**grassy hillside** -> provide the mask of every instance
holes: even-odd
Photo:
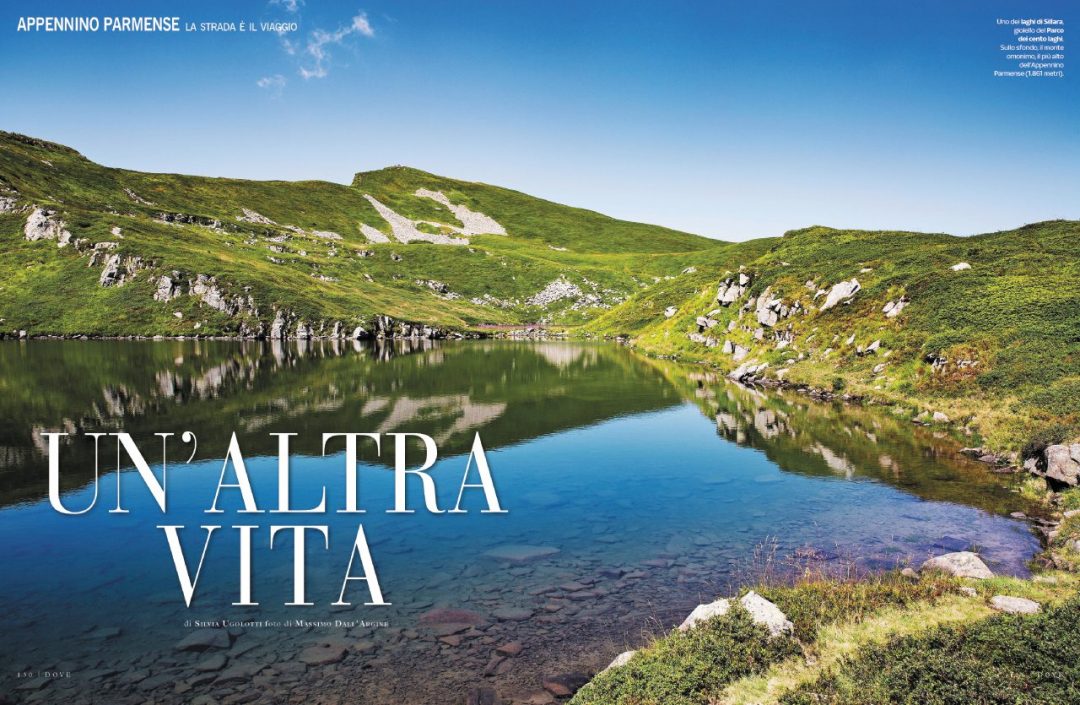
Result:
[[[687,254],[718,246],[714,241],[656,226],[629,223],[490,186],[455,181],[401,166],[358,175],[352,186],[320,182],[265,182],[134,172],[97,165],[70,148],[9,133],[0,135],[0,275],[0,331],[27,330],[32,334],[232,334],[272,324],[276,309],[288,309],[292,323],[366,325],[377,315],[459,329],[482,324],[516,324],[538,321],[579,321],[622,300],[653,280],[677,272]],[[459,246],[395,240],[388,222],[365,196],[371,196],[406,218],[435,222],[417,226],[421,231],[452,236],[463,226],[454,214],[431,198],[416,196],[417,189],[442,192],[455,206],[462,205],[496,220],[506,234],[476,234]],[[230,306],[210,305],[201,294],[154,301],[159,278],[176,271],[185,283],[202,274]],[[56,237],[28,241],[23,228],[36,207],[55,211],[47,221],[68,234],[71,243],[59,248]],[[119,285],[103,286],[100,280],[108,256],[119,255],[121,266],[132,270]],[[528,299],[560,279],[572,287],[561,299],[531,303]],[[378,243],[361,233],[362,226],[377,232]]]
[[[1080,222],[1050,221],[1011,231],[964,238],[920,233],[843,231],[819,227],[790,232],[780,238],[707,252],[696,272],[644,290],[623,304],[603,313],[586,327],[592,333],[629,336],[635,345],[656,354],[710,362],[729,372],[742,365],[769,365],[756,375],[894,403],[898,415],[934,424],[933,411],[987,438],[993,447],[1020,450],[1025,443],[1058,442],[1080,434],[1080,259],[1076,245]],[[729,306],[717,302],[718,284],[738,278],[739,270],[750,283]],[[830,307],[824,305],[835,284],[857,280],[860,290]],[[900,313],[888,316],[885,306],[902,302]]]
[[[542,322],[585,335],[619,336],[654,354],[708,362],[721,368],[895,404],[898,416],[933,423],[947,417],[996,448],[1017,450],[1080,435],[1080,291],[1079,222],[1055,221],[974,237],[898,232],[841,231],[818,226],[742,243],[722,243],[656,226],[626,222],[497,187],[459,181],[400,166],[360,174],[348,186],[323,182],[263,182],[135,172],[96,165],[68,147],[0,132],[0,331],[40,334],[153,335],[270,335],[278,317],[284,334],[349,335],[357,325],[369,330],[378,315],[457,330]],[[718,286],[727,281],[737,292],[718,303]],[[834,295],[844,281],[857,292]]]

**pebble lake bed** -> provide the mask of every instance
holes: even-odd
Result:
[[[643,358],[615,345],[543,342],[452,342],[383,348],[330,342],[262,344],[219,341],[9,341],[0,345],[0,372],[23,392],[0,401],[4,482],[0,496],[0,582],[8,599],[0,657],[9,666],[0,689],[11,702],[134,703],[550,703],[565,699],[617,656],[682,623],[696,606],[733,593],[766,570],[876,571],[920,564],[935,556],[974,549],[995,574],[1021,575],[1041,545],[1026,521],[1010,514],[1034,511],[1003,477],[959,453],[962,443],[938,430],[913,426],[877,410],[816,402],[790,393],[749,389],[695,369]],[[425,432],[439,443],[440,461],[431,469],[440,508],[454,507],[473,437],[480,433],[505,514],[483,514],[482,492],[474,492],[468,514],[426,512],[418,483],[408,490],[413,514],[391,514],[395,478],[389,460],[361,455],[358,473],[365,514],[338,513],[345,491],[341,449],[320,453],[322,432]],[[86,507],[99,487],[99,504],[82,516],[62,516],[49,507],[41,431],[130,432],[144,442],[156,432],[195,432],[202,451],[191,464],[169,463],[169,511],[163,516],[135,472],[119,473],[128,514],[108,513],[117,479],[107,452],[95,485],[92,460],[76,442],[65,449],[64,503]],[[256,499],[272,507],[278,487],[275,433],[296,432],[291,496],[298,507],[316,506],[325,487],[328,512],[309,515],[237,514],[235,500],[219,520],[208,514],[230,433],[240,436]],[[199,561],[199,525],[226,526],[208,549],[191,608],[185,606],[161,524],[184,525],[189,566]],[[349,586],[352,605],[336,606],[357,525],[362,524],[388,606],[368,606],[365,586]],[[293,607],[294,565],[291,539],[269,546],[272,524],[326,525],[329,548],[309,536],[306,564],[307,607]],[[252,592],[259,606],[237,607],[239,548],[232,524],[252,524]]]

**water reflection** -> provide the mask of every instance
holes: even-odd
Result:
[[[86,432],[123,430],[138,438],[162,431],[194,431],[208,457],[216,457],[234,430],[245,434],[245,450],[252,454],[275,454],[274,432],[297,432],[296,453],[320,454],[320,433],[336,429],[367,432],[424,432],[438,440],[442,454],[466,452],[474,432],[482,429],[486,444],[496,447],[621,415],[653,410],[679,403],[677,392],[623,351],[611,347],[544,343],[440,343],[426,340],[374,341],[302,341],[265,343],[212,341],[119,342],[112,341],[4,343],[0,352],[0,506],[45,497],[43,431]],[[65,489],[81,486],[92,477],[93,460],[72,436],[63,465],[76,469],[61,477]]]
[[[9,626],[0,637],[0,661],[38,668],[69,667],[77,677],[17,694],[47,702],[189,702],[199,695],[240,696],[256,677],[272,702],[459,703],[470,688],[486,684],[524,700],[553,669],[600,667],[650,630],[677,624],[695,603],[724,592],[756,569],[754,552],[767,543],[781,556],[879,569],[976,544],[996,571],[1020,573],[1037,544],[1023,523],[1006,518],[1009,511],[1025,508],[1006,483],[956,453],[958,442],[870,409],[816,403],[800,396],[741,388],[703,370],[643,359],[618,346],[565,343],[408,341],[372,346],[315,341],[304,343],[38,341],[0,344],[0,558]],[[438,440],[441,460],[433,469],[441,506],[452,505],[472,436],[481,432],[507,515],[389,515],[383,512],[393,491],[386,458],[363,458],[360,481],[368,512],[362,518],[391,608],[338,610],[328,607],[341,585],[345,542],[356,533],[357,516],[329,513],[310,520],[330,527],[331,550],[312,553],[309,574],[316,608],[283,608],[292,588],[291,557],[266,545],[272,514],[255,517],[258,610],[236,608],[236,538],[210,549],[194,608],[184,608],[158,525],[163,520],[134,473],[120,473],[131,514],[108,515],[108,501],[83,517],[61,517],[45,504],[46,476],[39,430],[86,432],[123,429],[153,448],[153,432],[192,430],[199,438],[200,458],[169,475],[169,522],[195,528],[204,521],[230,433],[241,436],[256,498],[275,497],[277,432],[294,433],[294,493],[297,506],[312,506],[325,486],[331,507],[341,506],[342,458],[321,456],[322,432],[424,432]],[[253,618],[378,620],[342,627],[238,631],[207,652],[180,649],[187,619]],[[92,444],[74,439],[63,450],[65,501],[85,507],[92,492]],[[517,641],[521,654],[499,660],[493,649]]]

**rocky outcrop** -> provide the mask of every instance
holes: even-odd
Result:
[[[130,188],[124,188],[123,191],[132,201],[144,206],[153,206],[154,203],[140,196]]]
[[[174,271],[169,275],[161,275],[158,280],[154,296],[154,300],[162,302],[167,302],[181,295],[181,276],[179,271]]]
[[[389,316],[382,315],[375,317],[374,328],[374,337],[379,338],[410,339],[418,340],[423,339],[438,339],[448,337],[447,332],[441,329],[418,323],[412,323],[401,321],[396,321]]]
[[[546,307],[562,299],[577,299],[583,296],[583,292],[580,287],[561,276],[550,283],[541,290],[526,300],[526,305]]]
[[[216,230],[222,230],[223,228],[221,221],[210,217],[180,213],[160,212],[154,215],[155,219],[166,223],[182,225],[197,225],[210,228]]]
[[[264,216],[253,210],[246,208],[242,208],[242,215],[237,217],[238,221],[264,225],[276,225],[276,222]]]
[[[15,212],[18,208],[18,193],[13,190],[9,191],[0,191],[0,213]]]
[[[743,296],[746,292],[752,281],[749,275],[740,272],[737,276],[733,275],[726,278],[720,284],[715,300],[722,306],[729,306]]]
[[[826,295],[826,299],[820,307],[820,311],[825,311],[836,306],[840,303],[851,299],[862,287],[856,278],[849,281],[844,281],[834,285]]]
[[[725,598],[721,598],[710,603],[698,605],[684,620],[679,627],[679,631],[686,631],[707,620],[725,615],[730,611],[731,601]]]
[[[257,316],[258,312],[253,299],[250,295],[244,296],[239,295],[229,296],[222,291],[215,277],[199,274],[190,284],[190,294],[199,297],[202,302],[214,309],[233,317],[241,313]]]
[[[272,340],[284,340],[288,338],[288,330],[289,316],[287,312],[281,309],[275,310],[275,317],[271,325],[269,338]]]
[[[773,294],[771,287],[767,287],[763,293],[754,302],[755,318],[760,325],[771,328],[777,325],[779,321],[797,313],[802,310],[802,304],[797,301],[790,305],[785,304],[782,299]]]
[[[460,298],[460,294],[455,293],[451,291],[448,285],[437,280],[417,280],[415,283],[419,286],[428,288],[435,293],[446,299],[455,299]]]
[[[27,219],[24,228],[24,235],[26,240],[33,241],[48,239],[57,241],[58,247],[64,247],[70,242],[72,235],[66,228],[66,224],[57,214],[55,210],[38,207],[34,207]]]
[[[987,579],[995,577],[993,573],[974,552],[960,551],[937,556],[926,561],[921,565],[921,570],[938,570],[954,576],[964,578]]]
[[[755,384],[763,379],[762,372],[769,367],[769,363],[758,363],[751,361],[742,364],[727,375],[729,379],[745,384]]]
[[[142,258],[137,256],[126,256],[119,254],[111,254],[106,256],[103,269],[98,281],[101,287],[123,286],[142,269],[145,268]]]

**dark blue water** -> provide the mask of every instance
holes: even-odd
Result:
[[[996,572],[1020,574],[1038,544],[1025,524],[1005,516],[1020,499],[979,468],[955,457],[955,445],[870,413],[763,395],[640,361],[623,350],[600,346],[487,344],[487,360],[477,368],[466,343],[453,348],[412,351],[375,365],[365,351],[297,358],[292,364],[236,375],[212,395],[165,403],[133,382],[125,398],[144,395],[137,408],[80,428],[140,428],[145,432],[194,430],[200,437],[200,460],[186,466],[179,442],[170,453],[167,514],[162,514],[135,472],[120,473],[125,514],[109,514],[116,495],[116,473],[100,476],[96,508],[83,516],[61,516],[50,507],[39,486],[45,466],[39,453],[4,477],[23,481],[0,513],[0,561],[6,606],[1,651],[6,689],[28,685],[9,676],[19,670],[57,669],[71,674],[17,696],[82,700],[187,702],[199,694],[284,698],[301,693],[330,702],[344,692],[361,702],[458,702],[468,687],[493,684],[505,696],[538,690],[541,675],[563,668],[593,669],[649,632],[675,624],[695,605],[766,573],[784,574],[811,553],[816,571],[875,570],[901,566],[961,547],[976,547]],[[482,492],[466,491],[466,514],[427,513],[418,480],[410,477],[408,503],[414,514],[388,514],[394,498],[393,444],[385,437],[381,461],[363,444],[359,474],[361,515],[344,514],[344,460],[339,440],[328,457],[315,456],[321,432],[421,431],[439,438],[442,457],[432,470],[441,509],[454,507],[473,434],[480,432],[505,514],[483,514]],[[237,430],[260,509],[276,508],[278,468],[267,427],[299,432],[291,468],[293,506],[314,507],[325,487],[327,514],[240,514],[239,491],[223,490],[220,515],[203,513],[213,502],[229,431]],[[350,585],[350,608],[335,607],[359,523],[364,526],[387,607],[370,607],[363,582]],[[211,653],[175,650],[197,621],[258,620],[271,623],[233,629],[223,668],[197,671]],[[185,608],[161,524],[180,524],[192,575],[204,541],[201,525],[223,525],[211,541],[192,607]],[[326,525],[330,542],[308,533],[306,593],[314,607],[285,607],[293,592],[292,536],[279,534],[270,551],[269,525]],[[238,524],[254,524],[252,591],[259,607],[232,607],[239,596]],[[324,642],[348,651],[326,666],[301,663],[303,649]],[[549,549],[544,558],[511,563],[486,555],[509,545]],[[92,475],[80,477],[62,498],[67,508],[83,508],[93,497]],[[65,447],[65,471],[91,468],[88,439]],[[492,649],[511,640],[522,643],[522,654],[492,667]],[[185,358],[236,359],[224,343]],[[446,626],[440,608],[467,610],[469,624]],[[141,446],[159,473],[160,444],[142,436]],[[160,371],[178,364],[171,353],[147,373],[161,391]],[[115,467],[115,450],[105,443],[102,467]],[[297,619],[329,622],[330,626],[295,625]]]

